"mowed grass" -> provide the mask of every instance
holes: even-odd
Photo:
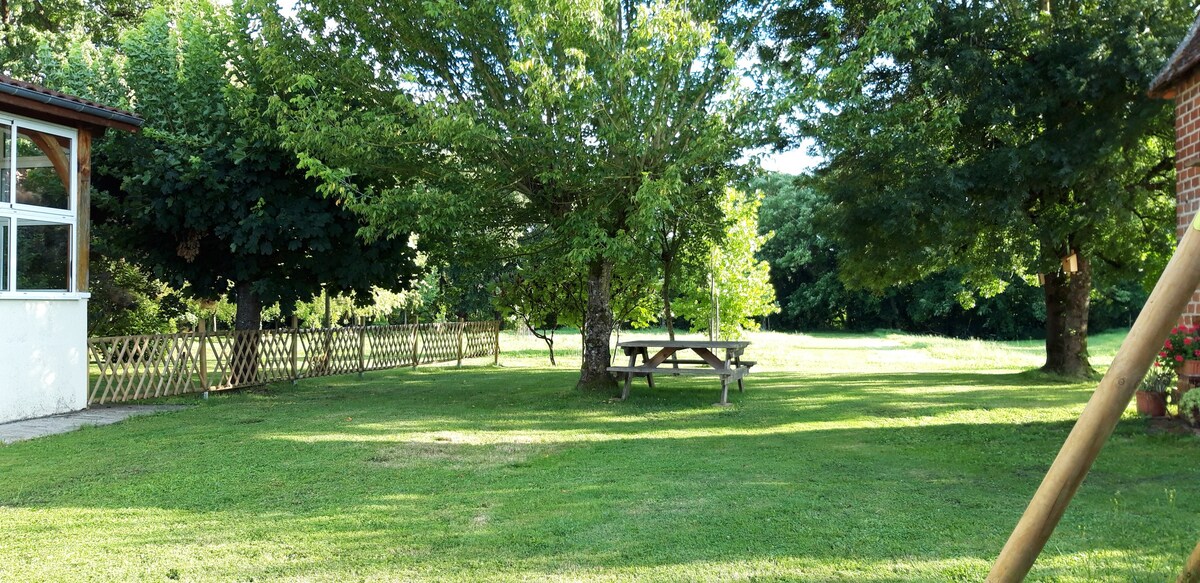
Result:
[[[181,400],[196,407],[0,448],[0,581],[630,581],[981,581],[1095,385],[1065,382],[1029,371],[1041,363],[1041,343],[989,343],[892,334],[818,335],[758,333],[747,355],[760,363],[730,408],[716,407],[717,381],[708,377],[659,377],[656,391],[638,380],[628,403],[574,391],[579,354],[577,335],[560,335],[560,366],[551,368],[537,340],[505,335],[501,365],[390,371],[272,386],[264,390]],[[1147,424],[1128,412],[1030,576],[1037,581],[1164,581],[1173,579],[1200,532],[1200,442],[1191,436],[1147,435]],[[1112,334],[1093,338],[1094,362],[1106,365],[1122,337]]]

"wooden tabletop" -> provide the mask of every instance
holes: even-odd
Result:
[[[743,349],[749,346],[750,342],[746,341],[716,341],[694,340],[639,340],[619,342],[616,347],[623,348],[670,348],[693,349],[697,348],[716,349]]]

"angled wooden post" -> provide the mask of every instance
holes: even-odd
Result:
[[[1184,567],[1175,583],[1200,583],[1200,543],[1198,543],[1187,559]]]
[[[207,357],[206,323],[204,319],[200,319],[198,323],[197,335],[199,339],[199,374],[201,387],[203,393],[207,394],[209,389],[207,369],[208,368]]]
[[[1107,440],[1162,345],[1170,329],[1175,325],[1200,282],[1200,215],[1186,231],[1175,252],[1097,389],[1093,394],[990,571],[987,582],[1019,582],[1025,577],[1064,513],[1071,499]]]
[[[494,360],[493,365],[496,366],[498,365],[498,358],[500,351],[499,335],[500,333],[500,321],[498,320],[493,322],[494,326],[494,347],[493,352]]]

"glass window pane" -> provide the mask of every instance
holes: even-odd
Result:
[[[70,205],[69,189],[70,181],[70,139],[19,127],[17,139],[17,166],[16,203],[62,209],[68,209]]]
[[[10,236],[11,231],[9,218],[0,217],[0,291],[9,291],[9,264]]]
[[[22,220],[18,219],[16,232],[17,242],[16,290],[21,291],[69,291],[71,256],[70,244],[71,238],[71,225]]]

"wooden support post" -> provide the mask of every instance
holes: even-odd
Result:
[[[1167,336],[1200,283],[1200,216],[1186,231],[1175,252],[1097,389],[1093,394],[989,573],[987,581],[995,583],[1022,581],[1031,568],[1103,446],[1112,433],[1118,421]]]
[[[298,351],[298,318],[292,314],[290,325],[290,354],[291,380],[293,385],[297,384],[299,378]]]
[[[77,165],[77,182],[76,205],[77,213],[76,238],[75,291],[82,293],[89,291],[90,236],[91,143],[92,139],[91,130],[80,129],[76,146],[78,158]],[[65,178],[69,182],[69,172]]]
[[[457,333],[457,367],[461,367],[464,353],[464,341],[465,321],[461,317],[458,322]]]
[[[359,337],[358,358],[358,366],[359,370],[358,375],[360,379],[362,379],[365,371],[365,355],[366,335],[365,318],[360,316],[358,319]]]
[[[494,348],[493,352],[494,360],[493,365],[496,366],[498,365],[498,358],[500,351],[499,335],[500,333],[500,321],[494,321]]]
[[[208,376],[206,325],[205,319],[200,319],[198,323],[197,335],[199,339],[199,374],[202,391],[206,395],[209,389]]]
[[[412,363],[412,367],[415,368],[419,365],[419,345],[420,327],[419,316],[414,311],[413,338]]]
[[[1176,583],[1200,583],[1200,543],[1198,543],[1187,559],[1185,565],[1178,578]]]

